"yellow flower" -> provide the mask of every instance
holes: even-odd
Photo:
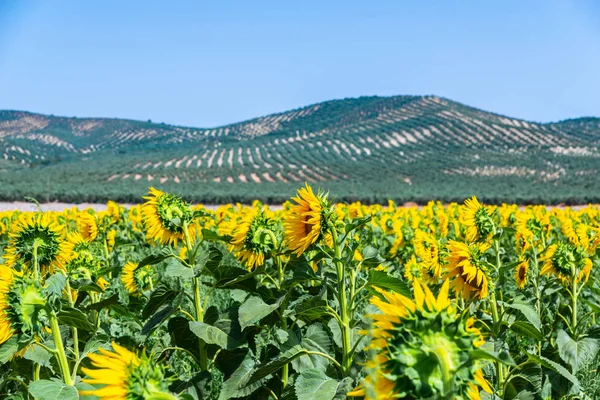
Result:
[[[37,261],[38,266],[42,274],[51,273],[58,269],[65,270],[65,266],[72,256],[71,253],[71,246],[64,239],[65,228],[53,220],[52,216],[48,213],[38,214],[39,213],[22,214],[18,221],[14,227],[10,237],[9,246],[6,250],[4,257],[9,266],[14,266],[19,263],[31,269],[34,268],[34,261]]]
[[[18,327],[19,322],[14,320],[12,316],[10,300],[10,291],[14,278],[14,271],[10,268],[2,265],[0,268],[0,344],[4,343],[13,336]]]
[[[297,196],[292,199],[298,204],[290,206],[290,210],[285,213],[284,218],[285,240],[288,246],[298,257],[312,245],[318,242],[324,235],[328,227],[327,217],[326,215],[329,210],[329,206],[325,196],[321,194],[315,195],[311,187],[307,183],[306,186],[300,189]]]
[[[569,284],[574,277],[577,282],[582,280],[587,281],[591,272],[592,262],[589,258],[585,257],[582,251],[569,243],[558,242],[549,246],[548,247],[542,258],[543,262],[543,266],[541,270],[541,275],[552,275],[559,279],[565,285]]]
[[[446,398],[459,398],[479,396],[479,387],[491,393],[491,389],[481,374],[479,365],[470,358],[470,353],[482,344],[481,333],[473,325],[473,320],[453,308],[448,296],[449,282],[445,281],[436,299],[427,286],[421,285],[416,279],[413,283],[413,292],[414,300],[397,293],[378,290],[382,298],[374,297],[370,302],[380,310],[379,314],[369,315],[373,322],[371,332],[372,340],[368,347],[371,352],[371,357],[365,364],[368,374],[359,387],[347,396],[363,396],[367,399],[429,398],[441,398],[443,393]],[[448,387],[453,391],[447,394]]]
[[[515,279],[517,286],[518,289],[523,289],[525,286],[527,282],[527,277],[529,266],[529,262],[528,260],[524,260],[517,265],[515,269]]]
[[[416,255],[421,259],[423,264],[431,270],[431,273],[436,279],[441,277],[442,269],[439,258],[439,247],[437,241],[433,236],[428,234],[421,230],[417,230],[415,233],[415,237],[413,242]]]
[[[117,400],[153,398],[166,400],[170,399],[175,400],[176,397],[168,393],[166,380],[164,374],[164,369],[144,356],[139,356],[125,348],[120,346],[113,342],[112,346],[114,352],[99,348],[100,355],[93,353],[88,355],[95,369],[82,367],[82,371],[90,378],[84,378],[83,382],[94,385],[104,385],[98,389],[78,392],[83,396],[95,396],[103,400]]]
[[[152,284],[153,272],[150,266],[146,266],[139,268],[138,264],[130,261],[124,265],[121,277],[121,281],[128,292],[135,296],[139,296],[142,292],[151,288]]]
[[[79,214],[77,221],[77,227],[82,236],[86,239],[92,241],[96,239],[98,235],[98,226],[97,221],[95,216],[86,211]]]
[[[180,198],[172,194],[166,193],[151,187],[148,196],[143,198],[147,200],[142,206],[142,213],[147,231],[147,235],[150,239],[157,240],[162,244],[167,244],[177,245],[178,241],[184,239],[184,227],[187,227],[188,234],[192,237],[195,233],[192,221],[192,212],[189,205]]]
[[[224,223],[221,228],[221,232],[232,237],[229,248],[241,262],[245,264],[250,271],[264,264],[266,255],[272,250],[276,239],[272,229],[272,224],[262,211],[252,208],[244,215],[239,218],[233,218],[229,221]]]
[[[492,209],[484,207],[477,199],[474,195],[472,198],[465,200],[462,215],[464,225],[466,228],[466,238],[469,242],[480,241],[484,241],[495,231],[494,223],[491,217],[491,213]]]
[[[489,286],[489,280],[487,270],[483,264],[481,259],[483,254],[490,246],[486,244],[475,244],[469,245],[456,241],[450,240],[447,245],[449,251],[449,255],[445,268],[448,276],[452,281],[451,285],[455,293],[462,295],[464,299],[469,299],[473,296],[478,299],[483,299],[488,296]]]

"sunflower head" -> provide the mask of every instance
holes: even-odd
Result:
[[[149,195],[143,198],[147,200],[142,206],[142,212],[149,239],[157,240],[162,244],[171,244],[176,245],[178,241],[184,239],[184,228],[187,227],[188,233],[192,233],[193,227],[191,223],[193,219],[193,213],[189,204],[184,201],[179,197],[169,193],[165,193],[154,188],[150,188]]]
[[[51,273],[58,269],[65,270],[65,264],[71,257],[69,245],[63,240],[64,232],[64,227],[56,223],[48,213],[42,214],[22,214],[22,218],[18,221],[10,238],[9,245],[4,256],[10,266],[15,266],[20,263],[27,268],[34,268],[34,262],[36,262],[42,273]]]
[[[274,225],[264,212],[256,208],[252,208],[244,215],[239,217],[235,217],[222,225],[221,232],[232,237],[229,247],[236,257],[251,270],[264,264],[265,258],[274,248],[276,238],[273,231]]]
[[[491,210],[480,203],[474,195],[472,198],[465,200],[462,215],[465,227],[466,227],[466,236],[467,240],[472,242],[477,241],[486,241],[490,235],[494,233],[495,229],[495,224],[491,214]]]
[[[488,295],[490,287],[490,280],[488,270],[484,258],[484,253],[488,250],[489,245],[483,243],[467,244],[460,242],[450,240],[447,245],[449,253],[445,267],[447,276],[451,281],[451,285],[454,291],[457,295],[461,295],[466,299],[474,298],[483,299]]]
[[[335,214],[335,209],[330,205],[326,194],[319,192],[315,194],[310,186],[306,184],[293,199],[297,204],[291,205],[284,215],[285,241],[294,254],[299,256],[306,251],[309,247],[323,239],[333,223],[333,218]]]
[[[415,233],[414,241],[413,242],[415,250],[415,254],[419,257],[424,265],[431,269],[431,274],[436,278],[440,278],[442,272],[442,268],[439,260],[440,255],[439,246],[436,238],[432,235],[418,229]]]
[[[522,260],[515,268],[515,273],[514,275],[516,284],[518,289],[523,289],[527,283],[527,278],[529,267],[529,261],[527,260]]]
[[[82,371],[89,377],[82,380],[86,383],[101,387],[95,390],[79,391],[82,396],[95,396],[103,400],[124,399],[149,399],[153,398],[167,400],[171,399],[176,400],[175,396],[171,395],[168,390],[168,380],[165,376],[165,369],[159,364],[154,362],[144,354],[138,355],[112,342],[113,352],[100,348],[100,354],[88,354],[94,368],[82,368]]]
[[[148,265],[140,267],[137,263],[129,261],[124,265],[121,277],[121,281],[128,292],[135,296],[139,296],[143,292],[150,289],[152,286],[154,275],[152,268]]]
[[[86,239],[92,241],[96,239],[98,235],[98,224],[97,217],[89,211],[84,211],[78,216],[77,223],[77,228],[82,236]]]
[[[42,293],[39,283],[6,266],[2,265],[0,268],[0,344],[5,342],[16,333],[25,334],[31,337],[35,334],[41,331],[41,325],[38,320],[39,312],[47,303]]]
[[[586,257],[582,249],[576,247],[570,243],[559,242],[548,246],[543,258],[544,262],[541,272],[542,275],[552,275],[560,280],[564,284],[568,284],[574,277],[577,282],[583,280],[587,280],[591,271],[592,265],[592,261]]]
[[[480,372],[480,366],[473,360],[472,353],[482,342],[481,334],[473,325],[473,321],[464,314],[458,314],[452,306],[448,297],[449,282],[445,281],[436,299],[427,286],[423,286],[417,281],[413,281],[414,299],[410,299],[400,294],[381,291],[381,297],[374,297],[370,302],[379,309],[380,313],[373,315],[372,340],[369,346],[373,357],[365,364],[369,375],[363,380],[362,387],[348,395],[353,396],[364,396],[368,399],[419,398],[443,398],[466,399],[478,392],[481,385],[486,391],[490,389]]]

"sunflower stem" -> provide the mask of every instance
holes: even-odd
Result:
[[[76,359],[79,359],[80,355],[79,350],[78,336],[78,332],[77,328],[73,327],[72,328],[73,348]],[[73,307],[75,303],[75,299],[73,299],[72,291],[70,285],[68,277],[67,276],[66,284],[66,288],[68,296],[68,300],[71,307]]]
[[[50,320],[52,333],[57,353],[55,354],[60,368],[63,379],[66,385],[73,386],[73,382],[70,371],[69,366],[60,332],[60,328],[58,322],[57,317],[54,311],[50,311]]]
[[[348,308],[346,296],[346,292],[345,271],[344,266],[341,260],[341,251],[336,228],[332,226],[331,231],[334,247],[335,262],[337,270],[338,280],[338,295],[340,306],[340,318],[341,322],[340,327],[342,335],[342,359],[341,370],[343,376],[348,376],[352,363],[351,350],[352,352],[350,321],[348,313]]]
[[[202,305],[200,293],[200,281],[198,277],[193,277],[194,295],[194,302],[196,317],[196,321],[203,322],[204,311]],[[194,262],[195,255],[193,252],[193,248],[188,228],[189,226],[187,222],[183,222],[183,230],[187,252],[190,267],[194,268],[195,263]],[[202,371],[207,370],[208,362],[205,344],[203,340],[199,339],[199,357],[200,367]]]
[[[40,276],[39,264],[38,259],[38,253],[37,255],[39,244],[38,240],[35,240],[33,246],[33,262],[34,278],[36,281],[39,280]]]
[[[577,274],[574,265],[572,265],[572,278],[571,282],[572,286],[571,293],[572,306],[571,323],[571,331],[574,338],[576,334],[577,322],[577,299],[578,295],[577,284]]]

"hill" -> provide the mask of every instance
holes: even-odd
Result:
[[[212,129],[192,128],[121,119],[56,117],[18,111],[0,111],[0,199],[5,200],[22,200],[24,196],[32,196],[41,201],[102,201],[110,198],[125,201],[138,201],[150,185],[181,193],[191,200],[204,202],[247,201],[256,198],[272,202],[284,200],[305,181],[333,192],[342,200],[384,201],[388,199],[423,202],[432,199],[454,201],[475,194],[488,201],[567,203],[599,202],[600,194],[597,183],[600,166],[600,118],[581,118],[552,123],[536,123],[490,113],[436,96],[395,96],[391,97],[364,97],[323,102],[294,110]]]

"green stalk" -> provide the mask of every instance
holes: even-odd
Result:
[[[73,327],[72,328],[73,347],[74,351],[75,357],[78,360],[80,356],[79,350],[78,345],[79,347],[78,340],[78,332],[77,328]],[[72,293],[68,277],[67,278],[66,283],[66,287],[68,298],[69,303],[71,307],[74,307],[74,303],[75,303],[74,299],[72,297]]]
[[[577,275],[574,266],[572,266],[572,277],[571,286],[572,284],[571,293],[572,306],[571,325],[571,331],[574,338],[576,334],[577,320],[577,299],[578,295],[577,284]]]
[[[492,314],[494,330],[495,331],[498,325],[502,321],[500,321],[498,313],[496,296],[494,290],[490,296],[490,303]],[[502,387],[504,380],[504,373],[502,364],[500,361],[496,361],[496,367],[498,386],[500,388]],[[496,336],[496,332],[494,332],[494,336]]]
[[[200,281],[198,277],[194,277],[193,281],[194,289],[194,302],[196,317],[196,321],[203,322],[204,311],[202,305],[200,294]],[[193,248],[188,229],[188,223],[184,221],[183,228],[189,263],[192,269],[194,266],[194,259]],[[200,367],[203,372],[207,369],[208,363],[207,355],[204,341],[199,338],[199,355]]]
[[[56,315],[53,310],[49,312],[49,313],[53,338],[55,343],[56,351],[56,355],[59,365],[63,379],[66,385],[73,386],[73,382],[70,371],[69,366],[60,332],[60,328],[57,319]]]
[[[335,262],[337,270],[338,280],[338,297],[340,305],[340,327],[342,335],[342,352],[343,356],[342,361],[342,374],[347,377],[352,364],[351,350],[352,352],[350,321],[348,313],[348,306],[346,296],[345,271],[344,266],[341,260],[341,250],[338,241],[337,230],[333,226],[331,229],[332,238],[334,243],[334,253],[336,260]]]

